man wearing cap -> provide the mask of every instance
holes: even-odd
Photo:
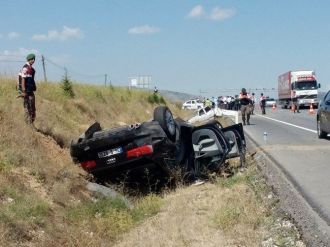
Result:
[[[248,95],[245,88],[242,88],[241,92],[239,96],[240,103],[241,107],[241,111],[242,117],[243,125],[246,125],[246,121],[247,119],[247,124],[250,125],[250,117],[252,110],[252,101],[249,94]]]
[[[23,102],[25,113],[25,119],[26,123],[31,124],[34,122],[36,115],[35,100],[35,96],[34,92],[36,91],[35,74],[35,69],[31,66],[34,64],[35,60],[35,54],[30,54],[26,56],[27,61],[26,64],[24,64],[23,68],[19,71],[18,89],[20,93],[23,98]]]

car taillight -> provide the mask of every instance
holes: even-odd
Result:
[[[145,155],[151,154],[153,153],[153,149],[152,145],[143,145],[145,146],[138,147],[127,151],[126,156],[128,158],[139,157]]]
[[[85,161],[81,162],[81,165],[83,169],[87,169],[87,170],[95,167],[96,166],[96,162],[93,160],[89,161]]]

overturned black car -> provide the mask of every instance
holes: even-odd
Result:
[[[141,124],[135,124],[109,129],[102,130],[100,124],[96,122],[87,129],[78,139],[72,140],[71,144],[70,153],[72,158],[75,163],[80,163],[83,169],[97,177],[114,177],[121,173],[137,169],[154,168],[164,171],[170,175],[174,171],[180,170],[185,175],[192,177],[198,177],[204,170],[214,171],[218,170],[227,158],[240,157],[241,166],[245,160],[245,152],[246,144],[242,124],[235,124],[225,128],[217,121],[213,120],[200,126],[194,126],[178,118],[174,119],[170,110],[165,106],[158,106],[154,111],[153,120],[145,122]]]

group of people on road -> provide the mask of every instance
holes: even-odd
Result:
[[[212,99],[206,98],[203,99],[204,107],[209,107],[211,108],[218,107],[222,109],[231,110],[241,111],[243,125],[250,125],[250,119],[254,112],[255,104],[258,100],[262,114],[262,115],[266,115],[266,96],[261,92],[259,100],[253,92],[251,95],[243,87],[239,95],[235,95],[235,97],[231,96],[219,96],[216,100],[213,96]]]

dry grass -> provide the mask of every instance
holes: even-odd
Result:
[[[199,186],[182,186],[171,192],[164,194],[163,205],[159,214],[146,220],[142,224],[123,235],[118,240],[115,246],[119,247],[128,246],[160,246],[164,247],[171,246],[224,246],[228,247],[247,246],[285,246],[289,242],[294,246],[305,246],[299,239],[299,234],[296,228],[282,228],[278,226],[283,219],[276,217],[276,210],[277,198],[267,196],[271,192],[249,156],[247,169],[243,173],[238,171],[238,160],[232,160],[224,173]],[[277,245],[268,245],[272,243]]]
[[[127,234],[124,234],[116,246],[260,246],[262,241],[269,235],[268,228],[272,213],[272,202],[264,200],[267,190],[265,184],[259,179],[256,167],[251,164],[245,173],[238,173],[231,177],[218,177],[212,182],[208,182],[200,186],[180,187],[174,192],[169,193],[164,196],[164,205],[161,210],[161,212]],[[236,169],[234,164],[232,170]]]

